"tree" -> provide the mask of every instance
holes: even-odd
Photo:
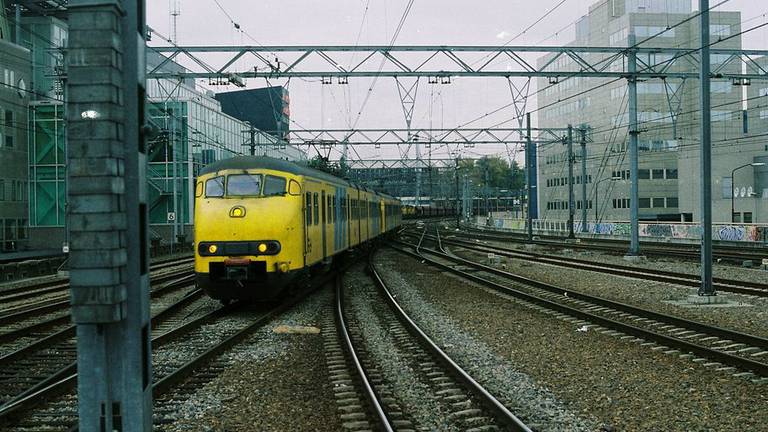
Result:
[[[507,161],[499,157],[495,156],[493,157],[485,157],[475,161],[471,160],[461,160],[459,165],[460,171],[467,174],[474,184],[480,187],[486,187],[493,190],[521,190],[524,186],[525,182],[525,178],[523,170],[515,160],[511,165]]]

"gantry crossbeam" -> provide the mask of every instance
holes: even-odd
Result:
[[[347,161],[346,164],[350,169],[415,169],[421,168],[422,169],[436,168],[441,169],[450,168],[455,169],[455,163],[456,159],[448,158],[435,158],[431,159],[373,159],[351,160]],[[462,157],[462,160],[474,160],[480,158],[470,158]]]
[[[525,129],[513,128],[461,128],[445,129],[423,128],[401,129],[295,129],[288,132],[288,143],[294,145],[307,145],[332,146],[337,144],[382,146],[383,145],[405,145],[417,143],[424,145],[458,145],[471,146],[483,144],[523,144],[527,141],[520,139],[520,135],[527,133]],[[560,141],[567,128],[547,128],[545,129],[532,129],[532,133],[538,137],[533,140],[540,142]]]
[[[150,78],[200,78],[217,79],[274,78],[337,78],[342,85],[350,77],[430,77],[437,83],[450,77],[544,77],[554,80],[577,74],[586,78],[625,78],[630,75],[627,69],[627,58],[633,52],[638,55],[638,71],[632,75],[641,78],[697,78],[696,66],[700,63],[697,49],[672,48],[572,47],[512,46],[187,46],[150,47],[168,59],[148,73]],[[768,79],[768,71],[756,60],[768,54],[766,50],[711,49],[713,55],[728,56],[726,60],[713,69],[712,76],[735,79]],[[170,61],[178,62],[190,69],[186,72],[165,72],[162,67]],[[742,65],[747,65],[746,72],[742,72]],[[547,61],[536,61],[545,56]]]

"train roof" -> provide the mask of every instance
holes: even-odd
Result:
[[[362,190],[375,193],[378,195],[395,200],[397,199],[387,194],[381,193],[353,183],[325,172],[304,166],[290,161],[262,156],[239,156],[231,158],[223,159],[207,165],[200,170],[199,175],[204,175],[223,170],[250,169],[259,168],[287,172],[295,175],[308,176],[332,182],[339,183]]]

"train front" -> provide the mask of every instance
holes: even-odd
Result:
[[[296,277],[296,273],[303,268],[302,214],[301,187],[297,177],[284,172],[261,169],[224,169],[201,174],[196,185],[195,226],[195,268],[198,286],[210,296],[225,303],[233,299],[268,300],[277,297]]]

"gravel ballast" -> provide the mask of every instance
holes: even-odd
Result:
[[[161,410],[172,412],[175,420],[172,424],[156,425],[155,430],[169,431],[337,431],[341,428],[325,363],[322,336],[316,333],[274,333],[274,329],[280,326],[315,326],[329,310],[332,296],[329,289],[324,289],[281,316],[224,355],[222,361],[229,366],[213,379],[199,388],[194,394],[185,396],[171,407],[165,406]]]
[[[396,252],[384,251],[377,256],[384,279],[391,284],[403,306],[430,335],[453,356],[469,345],[466,339],[455,336],[463,332],[469,339],[485,345],[498,360],[497,365],[527,375],[539,386],[550,390],[566,407],[591,422],[593,430],[680,431],[737,430],[765,430],[768,410],[767,385],[752,383],[672,355],[667,355],[640,345],[594,331],[580,331],[578,326],[523,306],[503,296],[492,293],[452,276],[448,276]],[[438,330],[443,326],[452,330],[445,332]]]
[[[696,288],[687,287],[666,283],[614,276],[609,274],[568,268],[526,260],[503,257],[501,262],[505,265],[508,272],[531,279],[591,295],[625,303],[642,308],[759,336],[768,338],[768,298],[730,294],[726,295],[733,303],[727,307],[682,305],[673,303],[686,300],[688,296],[696,294]],[[457,246],[447,246],[458,256],[477,262],[488,264],[486,254],[468,250]]]

